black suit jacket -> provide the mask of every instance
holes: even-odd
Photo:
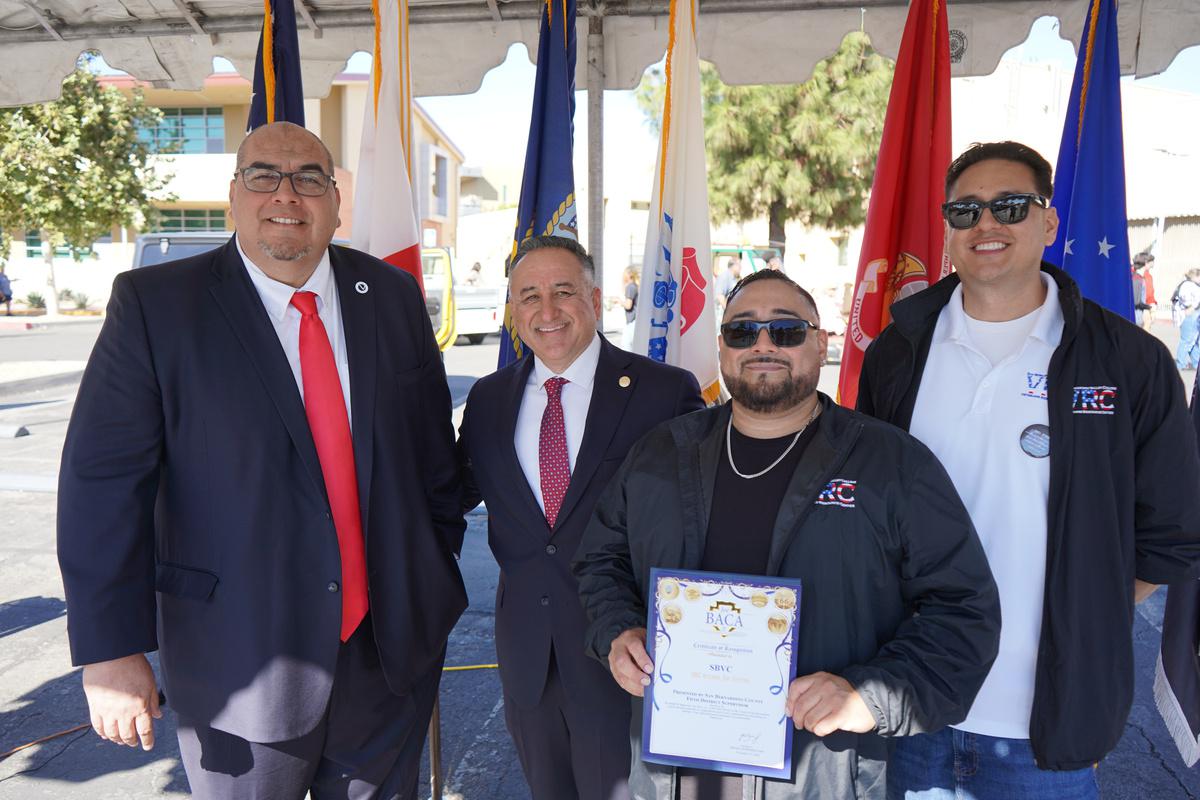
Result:
[[[569,568],[597,498],[635,441],[662,421],[704,407],[696,380],[689,372],[623,351],[602,340],[585,429],[574,471],[554,528],[550,528],[518,461],[514,441],[517,418],[533,360],[531,356],[479,380],[469,394],[459,438],[467,507],[487,501],[490,546],[501,568],[496,605],[496,642],[501,678],[506,695],[521,705],[531,706],[541,700],[552,642],[567,697],[586,705],[628,700],[604,668],[584,654],[584,635],[588,622],[579,601],[578,585]]]
[[[65,444],[59,485],[58,550],[68,605],[68,632],[75,665],[159,649],[167,700],[182,714],[251,741],[279,741],[312,731],[326,709],[339,646],[340,557],[321,470],[295,379],[270,321],[232,240],[211,253],[118,276],[107,316],[80,387]],[[419,290],[410,276],[360,252],[332,246],[330,256],[338,291],[349,362],[352,431],[369,575],[370,619],[389,686],[402,695],[438,662],[451,629],[467,603],[453,552],[464,531],[446,379]]]

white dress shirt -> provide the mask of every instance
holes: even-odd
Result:
[[[568,380],[561,390],[561,398],[570,469],[573,473],[584,433],[601,346],[599,334],[594,336],[590,344],[567,369],[560,373],[555,373],[535,356],[534,364],[525,387],[517,419],[514,443],[520,465],[540,507],[545,510],[540,483],[539,447],[541,420],[547,405],[547,395],[544,385],[549,378],[558,376]]]
[[[973,733],[1015,739],[1028,739],[1042,619],[1047,550],[1049,473],[1048,438],[1047,374],[1050,358],[1060,342],[1064,323],[1055,282],[1042,272],[1047,297],[1041,307],[1022,318],[996,324],[972,319],[965,314],[960,285],[938,316],[909,431],[929,447],[944,465],[979,534],[999,591],[1002,621],[999,653],[965,720],[953,727]],[[1022,433],[1033,428],[1043,434],[1022,446]]]
[[[298,291],[308,291],[317,295],[317,310],[326,330],[334,356],[340,380],[348,418],[352,423],[350,399],[349,371],[346,345],[340,313],[338,294],[327,249],[313,273],[302,287],[298,289],[269,277],[246,255],[237,240],[237,248],[252,282],[271,321],[289,363],[302,400],[304,393],[299,348],[299,330],[301,315],[291,304],[292,296]]]

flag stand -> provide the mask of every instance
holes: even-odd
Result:
[[[442,800],[442,791],[443,787],[441,755],[440,718],[440,699],[435,697],[428,733],[430,757],[430,772],[431,800]]]

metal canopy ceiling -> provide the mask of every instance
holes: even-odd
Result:
[[[261,20],[260,3],[241,0],[0,0],[0,106],[54,100],[82,50],[98,50],[109,64],[160,87],[199,90],[215,56],[227,57],[244,76],[251,77]],[[907,0],[700,0],[699,49],[702,57],[715,63],[726,83],[796,82],[807,79],[815,63],[834,51],[845,34],[863,27],[881,52],[895,57],[907,12]],[[503,62],[511,43],[522,42],[535,53],[540,0],[410,0],[414,92],[418,95],[458,94],[476,91],[487,71]],[[948,0],[955,75],[987,74],[993,71],[1002,53],[1025,39],[1034,20],[1047,15],[1059,18],[1063,35],[1078,44],[1088,0]],[[588,32],[603,31],[604,87],[623,90],[637,85],[646,67],[662,59],[667,40],[667,0],[579,0],[578,86],[586,86]],[[369,51],[373,43],[370,0],[297,0],[306,95],[325,96],[331,81],[354,51]],[[1200,19],[1195,0],[1121,0],[1119,12],[1123,72],[1143,76],[1162,72],[1182,48],[1200,43]]]

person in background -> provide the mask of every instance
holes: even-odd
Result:
[[[1179,370],[1194,369],[1200,364],[1200,269],[1189,269],[1172,296],[1172,314],[1179,328],[1180,340],[1177,347],[1175,361]]]
[[[0,268],[0,302],[4,303],[6,310],[6,315],[11,317],[11,302],[13,298],[10,280],[4,271]]]

